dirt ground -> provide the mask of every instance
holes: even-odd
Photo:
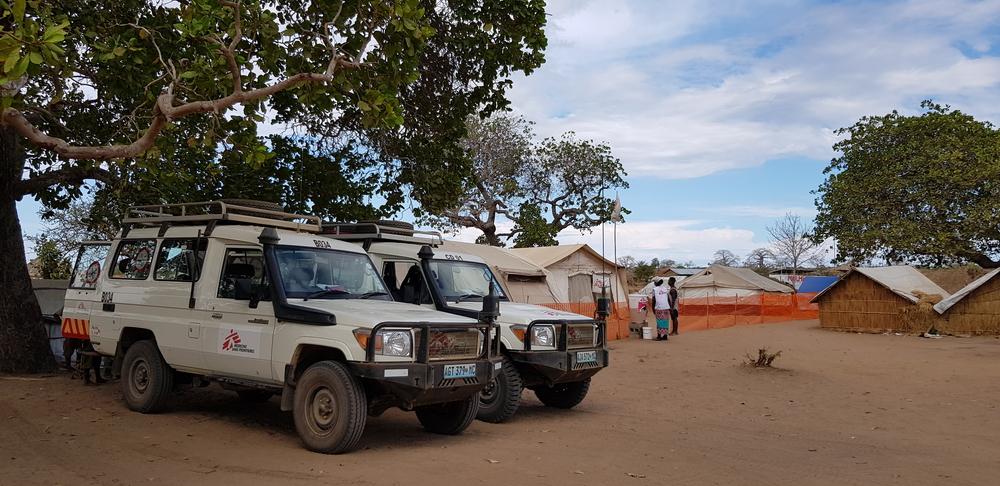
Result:
[[[276,398],[262,405],[243,405],[234,394],[214,387],[184,392],[171,413],[144,416],[125,409],[117,383],[88,388],[64,375],[45,377],[0,376],[0,484],[327,484],[547,484],[997,484],[1000,466],[1000,340],[993,338],[948,338],[933,340],[910,336],[845,334],[820,330],[814,321],[688,333],[666,343],[633,340],[613,343],[612,366],[595,377],[589,398],[571,412],[546,409],[527,391],[523,407],[512,422],[500,425],[476,423],[460,437],[424,434],[412,414],[397,411],[369,420],[361,450],[347,455],[328,456],[307,452],[299,446],[290,415],[279,411]],[[775,370],[753,370],[740,365],[744,355],[761,346],[783,351]]]

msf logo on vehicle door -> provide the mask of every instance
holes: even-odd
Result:
[[[223,328],[220,332],[221,336],[221,351],[229,353],[248,354],[256,354],[256,349],[259,337],[255,333],[247,331],[241,331],[231,328],[227,329]]]

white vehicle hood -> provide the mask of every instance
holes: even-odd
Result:
[[[350,325],[360,327],[372,327],[383,322],[417,323],[421,322],[436,323],[457,323],[466,324],[478,322],[474,319],[442,312],[430,308],[399,302],[368,299],[314,299],[306,301],[299,299],[288,299],[288,303],[294,305],[331,313],[336,316],[338,324]]]
[[[537,305],[508,302],[501,302],[499,322],[508,325],[526,325],[538,320],[592,321],[590,317]],[[482,303],[476,302],[463,302],[461,303],[449,303],[449,306],[478,311],[482,309]]]

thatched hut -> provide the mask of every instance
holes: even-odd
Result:
[[[819,304],[820,325],[825,328],[864,332],[909,331],[924,332],[936,323],[937,316],[932,307],[935,303],[948,296],[947,292],[911,266],[891,266],[875,268],[854,268],[818,295],[811,301]]]
[[[995,269],[974,281],[951,296],[938,303],[934,308],[936,312],[942,316],[939,331],[962,334],[1000,334],[1000,277],[1000,269]]]

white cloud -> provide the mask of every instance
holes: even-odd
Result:
[[[629,255],[641,260],[655,258],[663,259],[667,258],[682,262],[690,260],[703,265],[715,250],[727,249],[741,256],[753,249],[763,245],[754,241],[754,233],[750,230],[726,227],[699,228],[701,222],[690,220],[659,220],[655,221],[632,221],[619,225],[617,229],[617,253],[619,257]],[[563,244],[586,243],[599,252],[602,252],[602,231],[598,228],[591,233],[569,230],[559,233],[558,240]],[[613,260],[614,250],[614,226],[607,225],[603,234],[605,256]]]
[[[917,0],[879,4],[840,3],[808,6],[799,2],[726,2],[709,6],[703,2],[635,2],[556,2],[550,8],[548,63],[531,76],[517,80],[511,94],[515,108],[537,123],[539,133],[548,137],[571,129],[586,137],[609,142],[631,175],[689,179],[728,169],[755,166],[779,157],[832,158],[835,129],[852,124],[863,115],[884,113],[894,109],[915,112],[919,101],[929,96],[986,119],[1000,119],[1000,59],[994,57],[966,58],[956,46],[961,43],[982,53],[990,50],[991,40],[986,30],[1000,26],[1000,1],[957,1],[944,8],[939,2]]]

